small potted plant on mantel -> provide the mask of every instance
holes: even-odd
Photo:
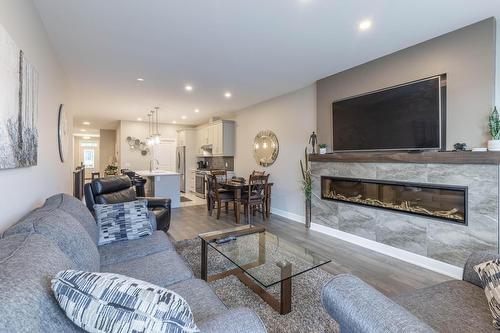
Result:
[[[322,154],[326,154],[327,150],[327,144],[320,144],[318,145],[319,147],[319,153]]]
[[[500,151],[500,119],[499,114],[496,107],[495,106],[492,112],[489,117],[489,122],[488,124],[489,128],[489,132],[491,136],[491,140],[488,141],[488,150],[491,151]]]

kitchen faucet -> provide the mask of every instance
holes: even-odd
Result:
[[[154,170],[157,170],[159,166],[159,161],[156,159],[151,159],[149,165],[149,171],[152,172],[153,172],[153,165],[152,167],[154,161],[155,163],[156,161],[156,168]]]

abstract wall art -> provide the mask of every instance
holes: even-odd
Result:
[[[37,122],[38,110],[38,85],[39,79],[37,70],[26,58],[23,51],[18,47],[4,28],[0,24],[0,169],[6,169],[28,167],[37,165],[38,138]]]

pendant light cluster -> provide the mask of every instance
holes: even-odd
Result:
[[[160,139],[161,135],[159,132],[159,107],[155,107],[153,111],[152,109],[148,114],[148,122],[149,128],[148,133],[148,137],[146,140],[147,144],[151,146],[155,145],[160,144]]]

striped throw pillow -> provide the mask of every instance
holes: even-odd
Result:
[[[142,332],[147,333],[160,332],[177,333],[200,332],[195,324],[190,307],[182,297],[174,292],[145,282],[117,274],[109,273],[94,273],[72,270],[60,271],[51,282],[53,291],[59,304],[70,320],[79,327],[88,332],[98,332],[129,333]]]
[[[147,201],[143,200],[138,200],[134,201],[112,204],[98,204],[94,205],[97,223],[99,230],[99,237],[98,244],[102,245],[122,240],[128,240],[137,239],[146,236],[151,235],[153,232],[149,218],[147,205]]]
[[[492,316],[493,316],[493,324],[496,329],[500,329],[500,262],[499,258],[494,260],[490,261],[474,266],[474,269],[478,274],[481,280]]]

